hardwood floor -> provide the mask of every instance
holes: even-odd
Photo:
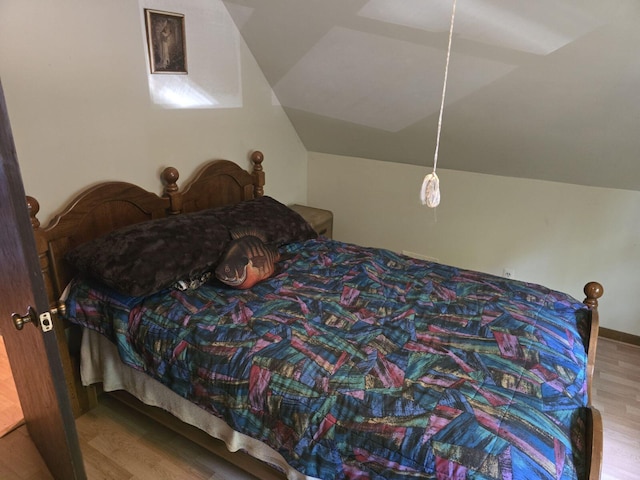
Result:
[[[2,336],[0,336],[0,437],[11,431],[24,423],[22,411],[16,390],[4,343]]]
[[[229,463],[212,455],[206,450],[155,422],[151,421],[118,401],[105,395],[97,408],[79,418],[76,422],[88,479],[115,480],[133,479],[140,480],[182,479],[223,480],[255,480],[255,477],[248,475]]]
[[[212,455],[206,450],[155,422],[151,421],[109,396],[102,396],[98,407],[77,419],[76,423],[88,480],[257,480],[229,463]],[[0,480],[53,480],[39,456],[24,425],[0,440]]]
[[[97,408],[77,419],[77,427],[89,480],[201,479],[220,480],[255,480],[228,463],[210,455],[207,451],[125,407],[115,400],[104,397]],[[604,459],[602,480],[631,480],[639,478],[640,466],[640,366],[640,347],[628,345],[604,338],[599,338],[593,393],[595,406],[602,412],[604,425]],[[31,442],[24,425],[0,440],[0,480],[47,480],[51,479]]]
[[[593,388],[593,404],[602,413],[604,430],[604,443],[602,480],[631,480],[640,478],[640,347],[622,343],[600,337],[598,343]]]

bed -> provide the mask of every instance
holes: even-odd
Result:
[[[604,290],[596,281],[586,284],[584,303],[545,287],[415,259],[386,250],[355,245],[317,235],[303,217],[264,193],[263,155],[257,151],[250,156],[250,171],[224,159],[208,162],[181,188],[177,169],[167,167],[161,175],[164,187],[161,197],[127,182],[104,182],[85,189],[44,228],[37,221],[38,203],[32,196],[27,199],[53,316],[61,351],[74,412],[79,415],[96,405],[98,391],[106,391],[263,479],[530,478],[599,479],[602,459],[602,421],[590,400],[598,327],[597,303]],[[230,246],[248,235],[261,239],[252,265],[271,247],[276,268],[250,288],[224,284],[211,273],[229,257]]]

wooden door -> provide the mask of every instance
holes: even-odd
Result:
[[[29,305],[39,314],[48,311],[48,304],[28,212],[13,139],[2,88],[0,82],[0,333],[3,337],[23,410],[28,431],[54,478],[61,480],[86,479],[73,415],[66,387],[55,331],[46,332],[27,322],[19,332],[13,324],[12,314],[26,315]]]

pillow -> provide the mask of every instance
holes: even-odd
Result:
[[[240,289],[247,289],[274,274],[275,264],[279,259],[279,252],[275,246],[264,243],[264,235],[260,230],[244,229],[235,229],[232,233],[233,238],[215,270],[216,277],[223,283],[229,286]]]
[[[191,281],[214,269],[231,239],[230,229],[241,227],[253,227],[263,232],[265,241],[276,246],[317,237],[316,232],[299,214],[272,198],[264,196],[236,204],[187,214],[177,215],[136,224],[120,229],[81,245],[68,253],[65,258],[76,270],[104,283],[123,294],[134,296],[148,295],[181,282],[192,285]]]
[[[317,238],[317,234],[311,226],[302,216],[285,205],[268,196],[262,196],[254,199],[223,207],[210,210],[208,214],[216,218],[216,222],[225,224],[229,229],[246,228],[254,228],[264,234],[265,242],[279,246],[289,243]]]
[[[214,221],[205,212],[189,213],[143,222],[125,227],[81,245],[67,253],[66,260],[80,272],[88,275],[124,294],[134,296],[147,295],[168,287],[180,280],[195,278],[214,268],[231,238],[227,227]]]

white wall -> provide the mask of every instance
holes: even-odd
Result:
[[[422,206],[418,197],[422,180],[429,168],[316,153],[309,155],[309,204],[332,210],[334,214],[334,237],[341,240],[399,251],[405,250],[437,258],[439,262],[500,275],[506,266],[514,270],[516,279],[537,283],[568,293],[581,300],[585,297],[581,289],[588,281],[595,280],[603,284],[605,292],[600,304],[602,326],[640,336],[640,315],[636,300],[640,287],[640,192],[578,186],[551,182],[494,176],[439,169],[442,200],[436,211]]]
[[[41,207],[40,220],[44,225],[60,207],[83,187],[94,182],[113,179],[130,181],[157,193],[161,192],[159,174],[168,164],[179,169],[183,184],[201,163],[214,158],[227,158],[248,167],[250,152],[259,148],[265,155],[266,193],[288,203],[306,201],[306,151],[237,30],[222,2],[218,0],[111,0],[107,1],[61,0],[46,2],[3,0],[0,4],[0,71],[26,192],[39,200]],[[189,76],[149,75],[143,15],[143,7],[185,13]],[[219,103],[211,108],[170,108],[157,102],[161,95],[149,85],[163,86],[174,81],[171,94],[198,93]]]

